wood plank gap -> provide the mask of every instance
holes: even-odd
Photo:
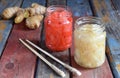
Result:
[[[117,72],[119,71],[115,70],[114,66],[115,68],[115,62],[114,62],[112,54],[110,52],[109,44],[106,48],[106,52],[107,56],[106,54],[108,61],[108,62],[110,66],[111,71],[113,75],[113,77],[114,78],[118,78],[118,76],[116,75],[113,74],[115,74],[119,73]],[[107,43],[106,42],[106,44],[107,44]]]

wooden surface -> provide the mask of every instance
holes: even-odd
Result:
[[[95,0],[96,1],[93,0],[92,2],[94,5],[93,4],[94,10],[95,11],[97,12],[94,14],[102,18],[103,20],[103,22],[104,20],[106,24],[107,38],[107,46],[109,47],[109,51],[107,53],[109,59],[110,65],[112,69],[113,74],[115,78],[120,78],[120,59],[119,61],[120,57],[120,32],[119,34],[120,30],[120,22],[119,24],[120,19],[119,15],[120,11],[119,7],[120,9],[120,6],[118,5],[120,2],[117,0],[103,0],[105,1]]]
[[[0,20],[0,58],[3,51],[7,40],[10,32],[12,28],[12,21],[10,21]]]
[[[27,39],[28,39],[32,41],[38,45],[40,44],[38,44],[40,40],[40,28],[39,28],[36,30],[30,30],[25,27],[25,23],[23,22],[19,24],[14,24],[13,27],[13,29],[8,40],[8,42],[4,51],[3,52],[2,56],[0,60],[0,78],[33,78],[35,73],[36,63],[36,56],[33,54],[27,49],[19,42],[18,38]],[[27,2],[26,0],[23,4],[23,5],[27,5],[28,0]],[[28,6],[30,6],[29,4]]]
[[[1,55],[7,40],[10,32],[12,28],[12,24],[13,22],[14,21],[10,20],[5,21],[7,20],[2,20],[1,16],[0,16],[0,27],[1,25],[0,30],[0,58],[1,56]],[[15,6],[20,6],[22,2],[22,0],[19,0],[19,3],[18,0],[0,0],[0,15],[2,14],[2,12],[5,8]]]
[[[47,6],[54,5],[66,5],[66,0],[47,0]]]
[[[92,16],[92,9],[90,7],[89,0],[67,0],[67,6],[69,6],[70,7],[72,11],[74,16],[80,16],[78,17],[85,16],[89,16],[87,15]]]
[[[90,16],[97,16],[103,19],[103,20],[106,24],[107,38],[107,44],[106,55],[107,55],[105,63],[100,67],[95,69],[86,69],[81,67],[76,64],[73,58],[74,53],[73,48],[67,50],[63,52],[57,53],[52,52],[47,49],[44,43],[44,25],[41,25],[40,29],[34,30],[30,30],[24,27],[25,26],[24,22],[23,22],[19,24],[14,24],[12,19],[7,21],[5,20],[1,20],[0,23],[0,56],[1,54],[0,61],[0,78],[62,78],[55,73],[55,72],[39,59],[38,60],[34,54],[33,54],[21,44],[18,40],[19,37],[25,39],[27,38],[44,49],[48,51],[56,57],[63,61],[64,62],[78,69],[82,72],[82,76],[77,76],[72,74],[62,66],[58,64],[46,56],[42,54],[45,58],[61,69],[65,72],[67,76],[64,78],[111,78],[116,77],[114,78],[119,78],[120,68],[120,60],[119,62],[120,56],[120,39],[119,30],[120,32],[119,25],[120,6],[119,5],[120,1],[118,0],[18,0],[1,0],[0,3],[0,14],[7,7],[12,6],[16,6],[14,5],[20,6],[24,8],[29,6],[34,2],[36,2],[48,7],[48,6],[58,4],[62,5],[66,5],[70,7],[73,13],[73,17]],[[110,66],[108,62],[108,60],[110,62]],[[112,74],[113,71],[113,76]]]
[[[40,39],[39,34],[40,36],[40,31],[39,29],[32,31],[34,30],[30,30],[26,28],[25,28],[24,24],[26,23],[23,23],[19,24],[15,24],[13,29],[8,40],[8,42],[1,58],[0,63],[0,78],[33,78],[34,76],[35,67],[36,63],[36,56],[33,54],[19,42],[18,38],[27,39],[31,40],[32,41],[37,44]],[[32,35],[29,34],[33,33],[32,34]]]

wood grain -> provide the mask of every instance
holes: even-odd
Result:
[[[47,0],[47,7],[51,5],[66,5],[66,0]]]
[[[2,50],[3,51],[7,40],[9,35],[12,28],[12,21],[8,21],[2,20],[0,22],[0,58],[2,54]]]
[[[45,5],[46,4],[46,0],[24,0],[22,6],[21,7],[23,8],[30,7],[32,3],[37,3],[41,5]]]
[[[2,54],[2,50],[3,51],[7,40],[9,35],[12,28],[13,21],[11,20],[6,20],[8,21],[2,20],[1,16],[0,18],[0,58]],[[8,7],[19,6],[21,5],[22,1],[22,0],[17,1],[19,0],[0,0],[0,15],[1,15],[3,10]],[[2,27],[2,28],[1,29],[1,27]]]
[[[6,47],[0,60],[0,78],[34,78],[36,63],[36,56],[32,53],[19,42],[18,38],[26,39],[26,38],[32,41],[36,44],[39,45],[38,42],[39,44],[40,38],[40,29],[42,28],[39,28],[35,30],[31,30],[25,27],[25,22],[23,22],[19,24],[15,24],[9,38],[8,39],[8,44],[7,42]],[[24,2],[23,5],[27,5],[27,0],[25,4]],[[29,3],[28,5],[30,6]]]
[[[8,42],[1,58],[0,63],[0,73],[1,71],[0,76],[2,78],[33,78],[34,76],[35,69],[36,63],[36,56],[31,52],[24,46],[19,42],[18,38],[27,39],[28,39],[32,41],[37,44],[38,42],[39,44],[40,39],[39,34],[40,36],[40,31],[39,29],[35,30],[30,30],[25,27],[25,23],[23,22],[19,24],[15,24],[13,29],[11,33],[9,39],[8,37]],[[33,33],[32,34],[32,35],[29,34]]]
[[[73,13],[73,16],[80,16],[78,17],[84,16],[88,16],[86,15],[92,16],[92,11],[90,6],[88,5],[90,5],[88,0],[67,0],[67,7],[68,5],[71,9]]]
[[[120,64],[119,58],[120,50],[120,45],[119,47],[120,43],[120,36],[119,31],[120,33],[120,29],[119,25],[120,27],[119,19],[120,21],[119,15],[119,11],[118,2],[119,4],[118,0],[108,0],[102,1],[98,0],[94,1],[94,0],[92,2],[94,7],[94,11],[95,10],[97,15],[102,18],[103,18],[103,22],[104,20],[106,24],[107,38],[107,45],[109,48],[109,52],[107,52],[108,57],[112,71],[113,71],[113,74],[115,78],[119,78],[120,77],[120,73],[117,66]],[[110,20],[105,20],[105,19],[109,19]],[[99,6],[100,8],[97,7]]]
[[[58,53],[52,52],[46,48],[45,44],[44,43],[44,26],[43,26],[36,30],[30,30],[25,27],[25,23],[23,22],[19,24],[15,24],[12,31],[11,32],[10,37],[9,34],[12,27],[12,21],[1,21],[0,24],[0,44],[2,44],[4,45],[0,45],[0,50],[2,51],[5,45],[7,38],[8,38],[8,43],[6,44],[6,48],[4,49],[3,54],[0,60],[0,78],[62,78],[59,76],[42,61],[39,59],[38,58],[36,63],[36,56],[32,53],[19,42],[18,38],[26,39],[26,38],[30,40],[41,47],[45,50],[49,51],[50,53],[64,62],[71,65],[76,68],[80,70],[82,72],[82,76],[78,77],[78,76],[72,74],[62,66],[59,64],[58,64],[52,60],[48,57],[44,55],[43,56],[52,63],[65,72],[67,76],[64,78],[109,78],[113,78],[107,59],[106,60],[104,64],[100,67],[95,69],[86,69],[81,67],[76,64],[73,58],[74,53],[73,48],[67,50],[63,52]],[[34,2],[40,3],[40,4],[49,6],[55,4],[65,5],[69,6],[72,10],[73,14],[73,16],[90,16],[95,15],[101,17],[107,24],[109,26],[107,30],[108,31],[107,38],[108,39],[107,42],[109,48],[107,50],[108,59],[112,60],[110,62],[115,78],[119,78],[120,61],[118,60],[120,59],[119,52],[119,35],[117,35],[119,32],[119,26],[118,28],[119,22],[118,24],[119,19],[119,15],[117,11],[112,11],[115,9],[119,11],[118,5],[115,6],[116,3],[112,0],[107,0],[103,1],[99,0],[94,0],[90,2],[94,5],[91,7],[95,9],[91,10],[89,3],[90,0],[24,0],[22,6],[24,8],[29,6]],[[22,0],[19,1],[15,0],[1,0],[0,3],[1,10],[0,11],[2,11],[4,7],[2,9],[3,3],[5,7],[17,5],[20,6],[21,4]],[[10,1],[13,1],[13,4],[10,3]],[[114,7],[110,5],[110,4],[114,5]],[[111,21],[115,22],[111,24]],[[95,14],[91,13],[94,12]],[[114,24],[114,29],[113,27]],[[42,27],[42,32],[41,30]],[[118,32],[113,32],[116,31]],[[41,43],[40,41],[41,39]],[[71,60],[71,64],[70,62]]]
[[[119,0],[111,0],[111,2],[113,6],[114,10],[116,10],[118,13],[119,15],[120,11],[120,4],[119,6],[120,2]]]

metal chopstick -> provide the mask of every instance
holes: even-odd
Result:
[[[75,68],[70,66],[67,64],[66,64],[55,57],[46,51],[36,45],[30,41],[26,39],[26,40],[29,44],[33,46],[39,50],[43,53],[45,54],[54,60],[62,65],[66,68],[70,70],[72,72],[80,76],[81,74],[81,72]]]
[[[65,73],[55,66],[47,60],[35,50],[31,47],[25,42],[21,39],[18,40],[30,50],[37,56],[42,60],[48,65],[58,74],[62,77],[65,77]]]

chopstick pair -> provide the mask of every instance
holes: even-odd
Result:
[[[51,58],[62,65],[70,71],[80,76],[81,74],[81,72],[80,71],[76,69],[61,61],[46,51],[42,49],[30,41],[26,39],[27,42],[27,43],[22,40],[23,39],[19,39],[21,43],[22,43],[30,50],[37,56],[41,59],[47,64],[58,74],[63,77],[65,77],[65,73],[52,64],[48,61],[35,50],[27,44],[28,43],[33,46],[39,50],[43,53]]]

